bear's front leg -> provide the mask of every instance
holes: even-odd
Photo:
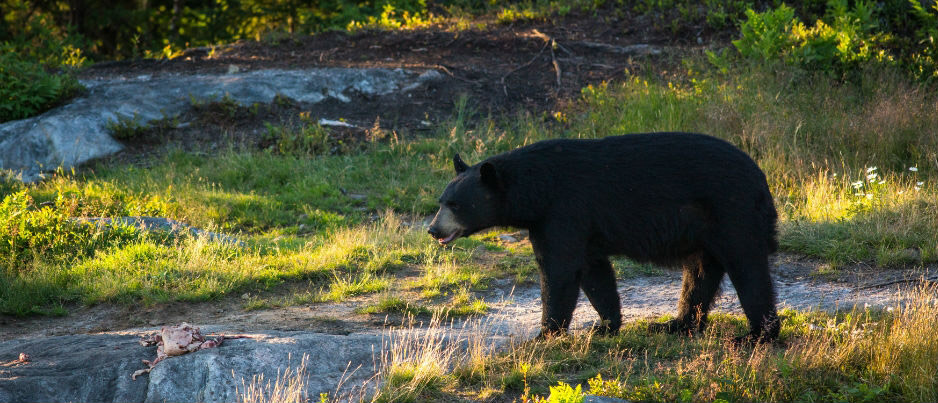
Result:
[[[565,238],[562,242],[558,242],[538,236],[532,230],[531,239],[536,259],[539,265],[542,305],[541,334],[537,337],[543,337],[562,334],[568,330],[579,294],[581,276],[587,264],[585,254],[585,248],[577,248],[578,243]]]

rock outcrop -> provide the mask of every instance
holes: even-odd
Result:
[[[120,119],[132,119],[140,124],[163,118],[177,116],[194,103],[228,98],[241,104],[268,103],[279,95],[304,103],[317,103],[330,98],[349,103],[353,95],[380,96],[397,92],[406,93],[428,82],[442,79],[442,75],[433,69],[422,73],[400,69],[323,68],[297,71],[266,70],[220,75],[165,75],[157,77],[143,76],[126,79],[88,80],[81,81],[88,89],[87,93],[65,105],[35,117],[0,124],[0,170],[10,170],[25,183],[41,179],[43,172],[62,167],[67,168],[120,151],[124,147],[109,135],[107,125]]]
[[[350,387],[360,387],[375,376],[374,352],[381,350],[383,336],[375,334],[332,335],[306,332],[269,332],[248,334],[249,338],[226,340],[221,346],[163,360],[148,374],[131,379],[132,372],[147,367],[140,360],[154,358],[156,347],[144,347],[138,343],[143,331],[65,336],[36,339],[22,339],[0,342],[0,364],[10,362],[23,352],[30,354],[29,362],[0,367],[0,402],[44,401],[123,402],[155,402],[172,401],[229,402],[238,400],[238,395],[257,376],[263,375],[263,380],[273,382],[289,367],[294,369],[300,366],[304,355],[308,355],[304,370],[307,395],[315,401],[321,392],[333,395],[340,381]]]

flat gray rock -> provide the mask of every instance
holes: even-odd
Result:
[[[138,342],[141,333],[135,333],[62,336],[37,339],[23,339],[0,342],[0,363],[9,362],[23,352],[31,355],[28,363],[0,367],[0,402],[45,401],[118,402],[229,402],[238,400],[238,392],[250,384],[255,376],[263,375],[265,381],[273,381],[289,367],[297,369],[306,353],[306,393],[315,400],[321,392],[333,395],[340,381],[349,386],[360,386],[374,377],[374,352],[381,350],[383,336],[372,334],[331,335],[305,332],[269,332],[250,334],[251,338],[225,340],[221,346],[166,359],[157,364],[150,373],[131,379],[133,372],[147,367],[140,360],[156,358],[156,347],[143,347]]]
[[[140,124],[163,118],[176,116],[192,106],[193,101],[203,102],[228,98],[245,105],[271,102],[278,94],[303,103],[317,103],[329,98],[349,103],[354,95],[378,96],[411,91],[428,82],[443,79],[442,75],[433,69],[422,73],[400,69],[323,68],[297,71],[266,70],[220,75],[170,75],[81,81],[88,89],[88,93],[65,105],[35,117],[0,124],[0,170],[10,170],[25,183],[42,179],[41,173],[61,167],[67,168],[120,151],[124,147],[112,138],[106,128],[109,121],[117,121],[122,117],[136,120]]]
[[[205,230],[193,227],[181,222],[172,219],[160,217],[136,216],[129,216],[127,217],[103,217],[79,218],[73,219],[77,221],[93,223],[101,227],[120,225],[132,226],[142,231],[147,231],[158,230],[170,232],[177,235],[187,233],[193,236],[206,239],[213,242],[225,243],[243,246],[243,242],[234,237],[224,234]]]

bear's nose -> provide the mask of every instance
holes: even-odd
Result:
[[[428,233],[435,238],[440,238],[442,237],[438,230],[432,227],[428,229]]]

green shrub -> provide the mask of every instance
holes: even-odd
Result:
[[[4,83],[0,88],[0,122],[26,118],[43,112],[57,105],[80,92],[83,88],[71,74],[53,74],[48,72],[38,63],[27,60],[12,52],[2,52],[0,56],[0,83]]]
[[[938,35],[938,0],[931,5],[930,9],[926,9],[917,1],[911,0],[912,14],[915,23],[909,25],[917,28],[911,38],[912,42],[909,47],[913,50],[904,59],[905,63],[916,77],[931,80],[938,79],[938,44],[935,39]]]
[[[116,120],[109,119],[105,126],[106,130],[110,133],[113,138],[124,140],[136,137],[142,133],[147,127],[145,124],[140,123],[138,116],[129,117],[119,114]]]
[[[747,58],[754,59],[770,60],[779,58],[793,46],[794,41],[791,35],[792,28],[796,22],[793,9],[783,4],[775,10],[758,13],[750,9],[746,11],[746,20],[741,26],[741,38],[732,42],[742,55]]]
[[[860,71],[862,66],[870,64],[900,64],[919,78],[928,80],[938,78],[938,46],[934,43],[938,32],[938,0],[928,10],[915,0],[899,4],[895,1],[876,3],[868,1],[858,1],[849,6],[847,0],[830,0],[824,15],[809,26],[800,21],[796,15],[800,11],[783,4],[776,8],[761,13],[747,9],[745,21],[740,24],[740,38],[732,42],[743,57],[758,62],[782,62],[814,71],[822,71],[838,75],[844,75]]]
[[[878,57],[882,60],[888,59],[883,54],[873,51],[882,43],[881,36],[874,33],[875,24],[872,3],[859,1],[849,10],[845,0],[835,0],[830,2],[826,16],[829,22],[819,19],[811,26],[806,26],[795,17],[795,10],[783,4],[775,9],[760,14],[750,10],[746,11],[747,20],[741,24],[741,39],[732,42],[744,57],[761,61],[780,60],[793,65],[798,65],[807,69],[839,73],[855,69],[861,63],[866,62]]]

